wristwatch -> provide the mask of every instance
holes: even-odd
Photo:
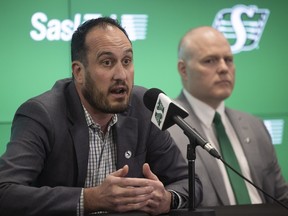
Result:
[[[170,209],[177,209],[179,205],[179,198],[177,194],[173,191],[169,191],[171,194],[171,202]]]

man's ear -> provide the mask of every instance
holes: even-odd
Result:
[[[177,65],[179,74],[183,80],[186,80],[187,76],[186,69],[186,65],[184,61],[183,60],[179,60]]]
[[[74,78],[74,80],[78,83],[83,83],[84,79],[84,74],[85,70],[83,64],[79,61],[73,61],[72,64],[72,71]]]

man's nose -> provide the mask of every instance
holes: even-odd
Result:
[[[222,72],[228,72],[229,70],[229,68],[226,61],[223,59],[222,58],[219,62],[217,71],[220,72],[224,73]]]
[[[116,65],[114,73],[114,77],[112,77],[116,80],[125,80],[127,77],[127,70],[123,64],[120,63]]]

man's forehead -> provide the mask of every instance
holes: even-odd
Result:
[[[90,30],[86,36],[86,42],[96,42],[97,44],[97,41],[106,41],[108,42],[110,40],[112,42],[116,41],[115,42],[119,41],[126,42],[131,44],[129,40],[125,34],[119,28],[112,26],[108,26],[104,28],[102,27],[96,27]]]
[[[130,42],[127,38],[126,36],[121,34],[122,33],[116,32],[109,33],[105,32],[102,34],[97,34],[100,32],[96,33],[86,41],[87,45],[88,51],[94,53],[93,55],[97,54],[96,55],[98,59],[99,57],[104,56],[121,56],[129,55],[133,54],[132,46]]]

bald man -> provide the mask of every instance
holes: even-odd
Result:
[[[213,119],[216,112],[220,114],[223,123],[236,156],[243,175],[269,194],[283,202],[287,202],[288,198],[288,186],[282,175],[269,134],[261,120],[248,114],[234,110],[225,107],[224,100],[228,98],[232,93],[235,81],[235,66],[233,60],[233,56],[228,42],[222,33],[211,27],[203,26],[191,30],[184,35],[179,44],[178,51],[178,71],[182,82],[183,88],[176,100],[181,105],[189,112],[189,116],[185,120],[202,135],[221,153],[214,126]],[[236,198],[236,195],[231,184],[225,167],[221,161],[213,157],[201,148],[196,148],[196,171],[202,181],[203,187],[203,196],[202,206],[211,206],[234,205],[239,204]],[[178,126],[173,126],[169,130],[184,156],[186,157],[186,151],[189,140]],[[262,203],[270,203],[274,201],[267,197],[248,183],[246,185],[251,204]]]

